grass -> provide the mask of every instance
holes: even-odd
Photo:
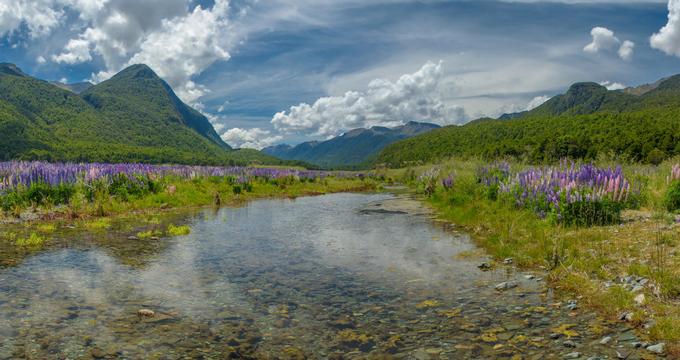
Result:
[[[520,267],[546,269],[551,285],[566,296],[581,295],[582,303],[611,320],[617,320],[624,311],[633,313],[632,326],[640,326],[640,330],[650,341],[667,341],[669,354],[680,354],[680,256],[680,227],[672,225],[676,215],[667,213],[663,199],[667,188],[666,174],[670,171],[670,163],[658,167],[627,165],[624,170],[635,181],[644,185],[642,193],[643,205],[639,211],[624,212],[625,221],[621,224],[607,226],[579,227],[558,225],[539,218],[531,211],[516,208],[510,201],[490,201],[477,183],[474,174],[481,162],[473,161],[450,161],[439,165],[443,176],[452,172],[457,174],[453,190],[447,192],[440,186],[427,200],[435,209],[441,218],[465,227],[481,247],[497,259],[512,257]],[[646,303],[639,307],[633,300],[635,294],[621,286],[616,280],[633,274],[649,279],[652,286],[645,287]],[[417,189],[417,176],[428,168],[388,170],[388,177],[405,182]],[[643,323],[656,323],[648,331],[642,328]],[[523,168],[525,164],[512,164],[515,170]]]
[[[172,224],[168,225],[167,234],[169,236],[181,236],[190,234],[191,230],[192,229],[188,226],[184,225],[180,225],[176,226]]]
[[[19,247],[34,248],[40,247],[41,246],[45,243],[45,239],[33,231],[28,238],[20,238],[16,240],[15,245]]]
[[[68,205],[64,206],[30,206],[0,213],[0,220],[4,219],[14,221],[21,212],[28,210],[37,213],[45,220],[63,220],[86,219],[85,226],[93,230],[106,229],[110,225],[104,220],[96,220],[113,216],[138,212],[161,211],[169,209],[221,205],[236,205],[255,199],[281,197],[295,198],[301,196],[341,192],[375,190],[379,184],[372,179],[328,178],[311,182],[296,181],[279,184],[261,181],[252,181],[252,189],[235,194],[233,190],[237,185],[231,184],[227,178],[205,177],[188,180],[173,176],[163,179],[165,190],[138,196],[121,197],[117,196],[99,195],[89,201],[85,195],[87,189],[77,188]]]

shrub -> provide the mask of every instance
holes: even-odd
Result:
[[[665,196],[665,203],[668,211],[675,211],[680,210],[680,180],[674,180],[670,184]]]

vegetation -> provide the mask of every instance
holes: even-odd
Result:
[[[668,181],[671,168],[667,162],[658,167],[636,165],[620,168],[608,163],[596,168],[586,164],[554,169],[556,179],[571,174],[581,178],[581,184],[590,184],[584,172],[595,178],[600,174],[609,174],[620,189],[624,179],[631,182],[629,200],[635,197],[635,202],[625,201],[620,192],[613,189],[599,198],[591,198],[587,206],[575,206],[567,209],[574,219],[591,219],[599,216],[595,209],[609,207],[618,202],[613,211],[620,212],[615,221],[555,221],[556,217],[544,216],[533,207],[517,201],[513,186],[523,186],[522,176],[538,171],[521,163],[497,163],[488,165],[480,161],[459,161],[451,160],[436,166],[436,170],[431,166],[387,171],[389,177],[409,184],[420,191],[443,218],[466,228],[480,245],[498,259],[513,258],[515,263],[522,267],[547,269],[553,286],[559,290],[582,296],[580,302],[599,311],[612,320],[618,321],[622,314],[631,313],[631,324],[639,328],[651,340],[668,342],[670,354],[680,354],[680,256],[677,251],[680,241],[677,222],[680,217],[666,211],[666,197],[673,185]],[[625,278],[641,276],[650,281],[641,289],[633,290]],[[552,183],[557,193],[569,187],[568,183]],[[633,299],[640,293],[646,294],[645,304],[638,304]],[[575,187],[585,193],[598,186]],[[557,197],[559,205],[570,204],[565,197]],[[496,196],[490,196],[490,188],[497,188]],[[439,181],[432,181],[434,173]],[[435,189],[429,188],[434,183]]]
[[[0,63],[0,135],[0,161],[13,159],[26,160],[93,162],[181,163],[186,164],[229,165],[257,163],[266,164],[286,164],[277,159],[254,150],[232,151],[220,138],[205,117],[181,102],[165,82],[156,76],[147,66],[139,65],[130,67],[109,80],[88,89],[79,95],[44,81],[29,77],[12,65]]]
[[[680,155],[680,119],[677,115],[680,110],[680,76],[674,76],[664,81],[656,88],[641,95],[630,95],[620,91],[609,91],[596,84],[576,84],[565,94],[554,98],[536,109],[507,120],[481,119],[462,126],[450,126],[389,145],[378,156],[376,162],[393,167],[399,167],[437,162],[450,157],[465,158],[479,157],[488,160],[509,157],[530,163],[553,163],[565,158],[591,160],[607,157],[620,159],[627,162],[639,162],[657,164],[665,159]]]
[[[192,206],[220,205],[262,197],[279,196],[295,196],[333,192],[371,189],[377,186],[373,179],[363,174],[304,170],[289,168],[170,166],[161,166],[137,164],[54,164],[38,162],[10,162],[0,164],[0,209],[6,217],[19,218],[26,212],[35,212],[50,218],[68,218],[99,217],[138,210],[148,210]],[[110,223],[105,218],[87,224],[94,229],[107,228]],[[181,235],[187,230],[180,227],[170,231]]]

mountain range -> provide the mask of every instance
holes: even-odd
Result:
[[[666,158],[680,155],[680,75],[675,75],[647,85],[621,90],[610,90],[596,83],[575,83],[563,94],[555,96],[533,110],[514,114],[506,114],[497,119],[480,119],[461,126],[449,126],[391,144],[381,151],[375,162],[392,166],[404,166],[442,160],[449,157],[479,157],[488,158],[513,157],[536,163],[556,161],[563,158],[590,159],[615,157],[633,161],[656,163]]]
[[[31,159],[69,161],[136,162],[203,164],[231,164],[257,161],[267,163],[281,163],[276,159],[253,150],[234,150],[221,139],[205,116],[182,102],[166,82],[159,77],[147,65],[132,65],[108,80],[95,85],[88,83],[70,84],[52,83],[29,76],[13,64],[1,63],[0,69],[0,159]]]
[[[366,167],[374,160],[380,150],[386,146],[397,141],[425,133],[439,127],[438,125],[426,123],[410,122],[404,125],[392,128],[376,126],[368,129],[362,128],[351,130],[330,140],[305,142],[293,147],[285,144],[273,146],[263,149],[264,153],[283,159],[303,161],[326,168],[347,168]]]

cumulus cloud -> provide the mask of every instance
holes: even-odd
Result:
[[[303,103],[292,107],[287,111],[276,113],[271,122],[277,130],[287,133],[300,133],[330,137],[352,128],[377,126],[396,126],[409,121],[427,121],[442,124],[460,123],[469,119],[462,107],[446,104],[443,100],[440,92],[439,85],[442,75],[442,63],[427,62],[423,67],[414,73],[402,75],[396,82],[380,79],[376,79],[370,82],[366,91],[348,91],[344,95],[319,98],[313,105]]]
[[[229,49],[233,43],[230,33],[229,10],[228,0],[215,0],[213,7],[205,8],[200,5],[190,8],[191,0],[39,0],[46,2],[48,8],[75,10],[83,24],[78,35],[69,40],[61,52],[51,56],[51,60],[58,63],[75,64],[92,61],[96,55],[103,60],[105,68],[90,77],[96,83],[107,79],[126,66],[143,62],[150,66],[174,88],[181,99],[193,105],[197,105],[198,99],[208,91],[191,80],[217,61],[229,59]]]
[[[591,32],[592,41],[583,48],[584,53],[596,54],[603,51],[613,51],[618,48],[617,52],[620,58],[626,61],[631,60],[634,53],[634,49],[635,45],[632,41],[626,40],[622,43],[615,35],[613,31],[604,27],[594,27]]]
[[[616,82],[606,81],[602,81],[604,82],[600,82],[600,86],[601,85],[605,87],[609,90],[621,90],[626,88],[627,87],[623,84]]]
[[[634,51],[635,44],[631,41],[627,40],[622,43],[622,44],[618,51],[618,54],[620,58],[626,61],[630,61],[632,58]]]
[[[52,58],[53,61],[58,63],[75,64],[85,62],[92,60],[88,41],[81,39],[71,39],[66,46],[64,52],[58,55],[53,55]]]
[[[650,44],[652,48],[662,51],[669,55],[680,57],[680,0],[668,0],[668,21],[666,25],[660,29],[658,33],[653,34],[650,39]]]
[[[2,0],[0,3],[0,37],[3,37],[16,31],[24,24],[32,38],[40,37],[48,34],[59,25],[61,20],[64,15],[64,11],[60,1],[54,0]]]
[[[525,109],[527,111],[533,110],[543,104],[550,99],[550,97],[546,95],[541,95],[543,96],[538,96],[533,98],[527,105]]]
[[[222,136],[223,140],[233,147],[238,148],[251,148],[260,150],[265,147],[270,146],[283,139],[281,135],[273,135],[270,131],[257,128],[246,129],[238,128],[233,128],[226,131]]]

